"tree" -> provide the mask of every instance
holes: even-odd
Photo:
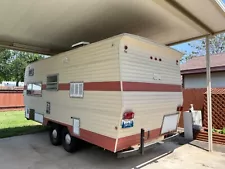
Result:
[[[225,33],[221,33],[223,34],[219,34],[215,36],[211,37],[209,42],[210,44],[210,48],[209,50],[212,55],[221,53],[225,52]],[[206,44],[205,39],[206,38],[202,39],[198,41],[192,42],[194,43],[189,43],[189,45],[193,48],[192,55],[195,56],[202,56],[206,55],[205,49],[206,51]]]
[[[205,38],[199,40],[193,41],[187,44],[191,47],[191,51],[190,52],[184,51],[185,54],[182,60],[184,62],[194,57],[199,56],[205,56],[206,54],[206,45]],[[211,37],[209,43],[210,43],[210,47],[209,50],[211,55],[219,54],[220,53],[224,53],[225,51],[225,33],[221,33],[223,34],[219,34],[215,36],[213,36]]]
[[[44,56],[39,54],[30,53],[18,51],[8,50],[5,49],[5,50],[0,53],[0,62],[1,66],[0,71],[0,80],[12,80],[16,81],[16,86],[18,86],[19,82],[24,81],[24,75],[25,69],[28,64],[41,59],[45,57]]]
[[[0,82],[2,82],[4,80],[9,80],[11,79],[10,72],[10,65],[9,67],[10,63],[9,64],[11,56],[11,55],[10,51],[2,48],[0,48]]]
[[[186,51],[180,51],[184,54],[180,61],[180,63],[184,63],[188,60],[193,58],[194,56],[193,55],[189,53],[185,50]]]
[[[16,86],[18,86],[19,82],[24,81],[24,73],[27,65],[31,63],[39,60],[43,58],[44,58],[44,56],[39,54],[30,53],[17,51],[12,51],[12,54],[13,58],[10,64],[10,68],[12,80],[15,80],[16,82]]]

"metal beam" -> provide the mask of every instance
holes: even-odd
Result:
[[[211,92],[211,78],[210,61],[210,53],[209,48],[210,50],[209,44],[210,46],[209,40],[209,36],[206,36],[206,63],[207,79],[207,104],[208,120],[208,148],[209,152],[212,152],[213,150],[212,132],[212,109]]]
[[[166,10],[175,17],[179,19],[180,19],[180,21],[188,25],[189,25],[195,29],[199,32],[200,32],[201,35],[209,34],[207,30],[206,30],[200,26],[194,21],[190,18],[189,18],[190,16],[185,15],[182,10],[176,9],[178,8],[177,6],[173,6],[172,2],[171,4],[170,1],[166,0],[151,0],[154,1],[157,5],[161,6],[164,10]]]
[[[225,30],[223,30],[215,32],[209,27],[196,17],[192,14],[176,1],[174,0],[165,0],[166,2],[175,8],[184,15],[196,24],[207,32],[207,33],[201,36],[191,38],[183,40],[176,42],[165,44],[168,46],[172,46],[177,44],[184,43],[190,41],[199,39],[204,38],[209,35],[216,35],[222,33],[224,33],[225,31]],[[214,2],[214,6],[215,4],[217,2]]]
[[[225,7],[222,1],[223,0],[210,0],[213,2],[213,6],[214,4],[216,8],[220,11],[223,16],[225,16]]]
[[[54,55],[62,52],[64,51],[58,51],[44,48],[28,45],[18,43],[14,43],[2,41],[0,41],[0,47],[10,49],[16,50],[29,52],[42,54],[47,55]]]
[[[165,44],[165,45],[170,46],[177,45],[178,44],[185,43],[191,41],[200,39],[204,38],[209,35],[211,34],[206,34],[204,35],[192,38],[187,39],[172,43]],[[211,35],[215,36],[219,34],[224,33],[225,33],[225,30],[220,30],[222,31],[215,32]]]
[[[173,46],[178,44],[185,43],[191,41],[200,39],[204,38],[208,35],[210,34],[205,35],[196,37],[183,40],[176,42],[165,44],[168,46]]]
[[[174,0],[166,0],[167,4],[168,3],[179,11],[184,15],[194,22],[196,24],[202,28],[207,32],[210,34],[214,34],[214,31],[200,20],[192,14],[181,5],[176,1]]]
[[[174,0],[166,0],[167,3],[174,7],[184,15],[190,19],[196,24],[206,31],[207,33],[205,34],[206,38],[206,63],[207,89],[207,103],[208,121],[208,148],[209,152],[212,152],[213,150],[212,130],[212,108],[211,91],[211,79],[210,60],[210,53],[209,48],[210,50],[209,44],[210,46],[209,40],[209,36],[211,35],[215,35],[216,32],[215,32],[209,27],[196,17],[193,15],[176,1]],[[198,38],[202,38],[205,36],[200,36],[202,37],[198,37]],[[192,39],[188,39],[189,41]],[[220,33],[222,33],[221,31]],[[197,39],[196,37],[195,39]],[[194,40],[193,38],[192,40]],[[172,45],[171,43],[170,45]]]

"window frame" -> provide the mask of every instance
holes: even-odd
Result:
[[[34,68],[29,68],[28,71],[28,76],[34,76]]]
[[[70,84],[69,87],[70,85],[69,90],[69,97],[72,98],[79,98],[77,99],[81,98],[80,99],[84,98],[84,82],[82,81],[72,81],[68,84]],[[80,85],[78,84],[82,84],[83,88],[82,89],[82,95],[74,95],[76,94],[72,95],[71,94],[71,84],[75,84],[73,85],[77,84]]]
[[[26,84],[27,88],[26,91],[26,95],[29,96],[42,97],[43,85],[44,84],[40,81],[35,81],[37,82],[29,82]],[[29,89],[28,91],[28,85],[30,84],[34,85],[32,84],[37,84],[37,83],[41,84],[41,91],[40,89],[41,93],[42,94],[32,94],[28,93]],[[33,90],[34,89],[30,90],[33,91]]]
[[[46,91],[58,91],[59,90],[59,74],[57,73],[57,74],[51,74],[46,76]],[[57,86],[56,89],[48,89],[47,85],[48,86],[48,79],[50,77],[56,76],[57,77],[57,82],[55,82],[55,83],[57,83]],[[51,83],[54,83],[54,82],[51,82]],[[50,83],[50,82],[49,83]]]

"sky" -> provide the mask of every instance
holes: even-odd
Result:
[[[191,46],[187,44],[190,43],[198,43],[198,40],[194,40],[196,41],[192,41],[184,43],[178,45],[172,46],[171,47],[181,52],[185,52],[186,50],[187,53],[191,53],[193,49],[191,48],[193,47],[189,47]],[[225,7],[225,0],[222,0],[224,4]]]
[[[172,46],[171,47],[179,51],[184,52],[184,51],[191,52],[192,50],[192,48],[187,44],[191,42],[186,42],[188,43],[183,43],[178,45]]]
[[[185,53],[189,54],[196,49],[192,48],[189,44],[191,43],[192,44],[199,44],[197,43],[201,41],[197,40],[193,40],[195,41],[191,41],[184,43],[172,46],[171,47],[183,53],[185,52]]]

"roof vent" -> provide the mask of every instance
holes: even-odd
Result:
[[[77,43],[72,45],[72,48],[76,48],[80,47],[91,44],[88,42],[82,42],[84,41]]]

